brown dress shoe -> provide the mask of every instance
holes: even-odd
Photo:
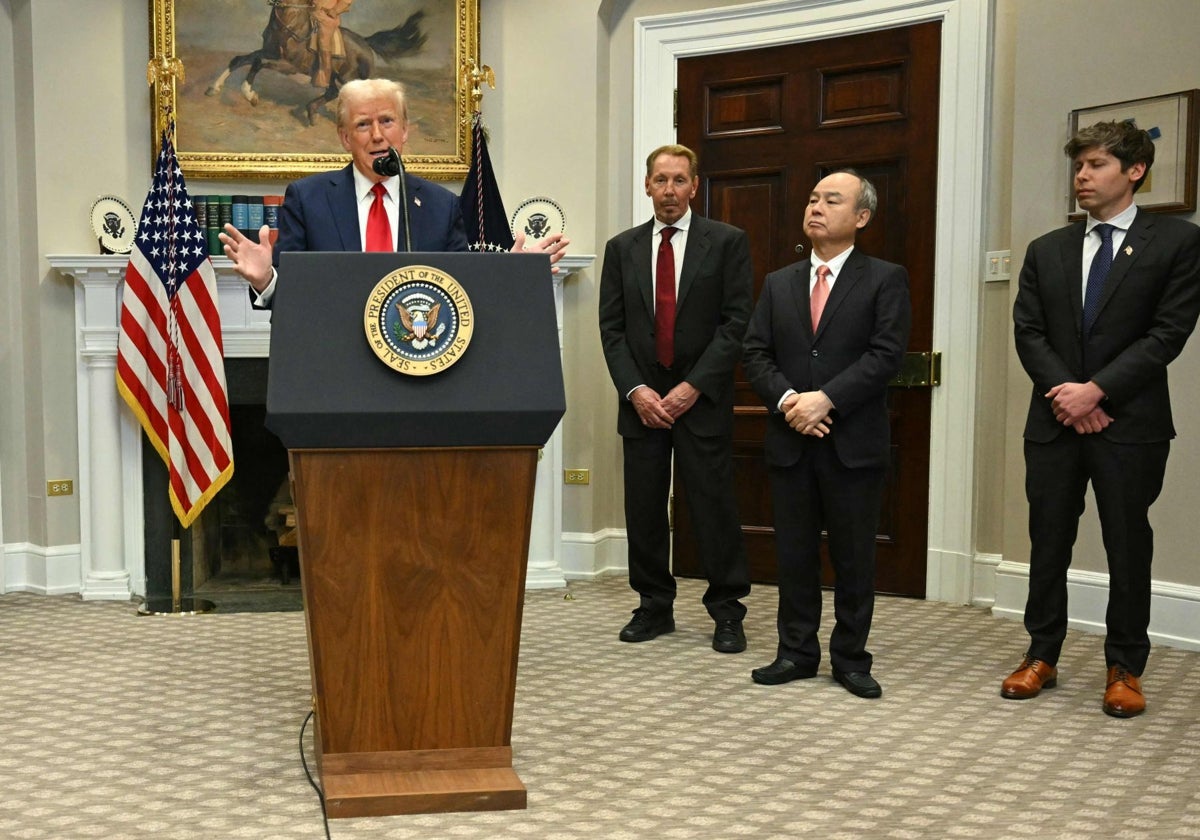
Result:
[[[1003,698],[1021,700],[1036,697],[1042,689],[1054,687],[1057,681],[1057,668],[1027,653],[1019,667],[1003,681],[1000,693]]]
[[[1146,705],[1139,677],[1132,675],[1123,665],[1112,665],[1107,671],[1107,687],[1103,701],[1103,710],[1108,715],[1121,718],[1127,718],[1137,716],[1145,711]]]

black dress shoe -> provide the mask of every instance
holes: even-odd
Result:
[[[813,678],[816,674],[816,667],[804,667],[785,658],[778,658],[768,666],[752,670],[752,680],[757,683],[767,685],[776,685],[799,679]]]
[[[739,653],[745,651],[747,644],[742,621],[738,619],[723,619],[717,620],[712,642],[712,646],[715,651],[726,653]]]
[[[835,669],[833,673],[833,678],[851,693],[859,697],[870,699],[882,697],[882,689],[878,682],[867,672],[842,672]]]
[[[641,642],[648,641],[675,630],[675,626],[672,613],[654,612],[646,608],[638,608],[633,611],[633,617],[620,632],[619,639],[625,642]]]

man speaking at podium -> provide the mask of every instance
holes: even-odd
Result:
[[[405,172],[400,158],[408,135],[407,103],[402,85],[385,78],[348,81],[340,90],[337,101],[337,132],[343,147],[352,155],[352,162],[340,170],[308,176],[289,185],[280,211],[278,243],[272,249],[267,225],[260,229],[257,243],[227,223],[219,238],[236,272],[250,283],[255,308],[270,308],[276,286],[279,253],[286,251],[326,251],[337,252],[382,251],[436,252],[469,250],[458,197],[439,185]],[[524,232],[518,234],[513,249],[547,252],[553,264],[560,260],[569,241],[556,233],[526,248]]]

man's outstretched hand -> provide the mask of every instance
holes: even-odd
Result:
[[[554,233],[542,239],[526,245],[526,234],[522,231],[516,235],[512,252],[539,252],[549,254],[553,273],[558,273],[555,264],[566,254],[566,248],[570,243],[563,233]]]
[[[266,224],[258,231],[258,242],[255,242],[230,224],[226,224],[219,236],[225,255],[232,261],[234,270],[251,284],[255,290],[260,293],[270,284],[272,277],[272,247],[270,243],[270,228]]]

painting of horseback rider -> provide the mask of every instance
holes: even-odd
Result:
[[[352,8],[353,0],[269,0],[271,15],[262,34],[262,45],[258,50],[234,56],[205,92],[209,96],[217,96],[232,73],[245,66],[250,66],[241,87],[244,98],[252,104],[258,104],[258,94],[254,87],[256,77],[261,70],[266,69],[286,74],[301,73],[311,78],[312,86],[323,89],[323,93],[306,104],[305,112],[308,123],[314,125],[319,107],[335,98],[338,90],[346,81],[374,77],[377,59],[391,61],[419,52],[427,39],[420,29],[425,10],[414,11],[401,24],[366,37],[341,26],[341,16]]]
[[[368,78],[388,78],[403,85],[418,117],[410,123],[405,162],[416,172],[439,178],[463,177],[470,147],[470,86],[463,74],[464,57],[478,57],[478,0],[151,0],[155,52],[177,57],[187,70],[186,78],[158,90],[158,101],[169,103],[177,115],[177,153],[188,177],[269,177],[285,181],[344,164],[344,151],[335,132],[337,94],[347,82]]]

